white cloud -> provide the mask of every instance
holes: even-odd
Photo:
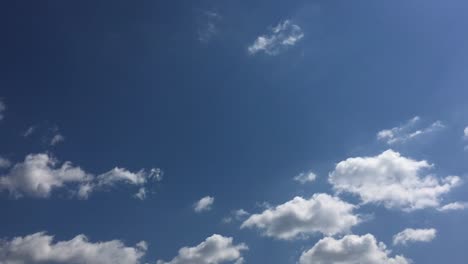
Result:
[[[145,242],[140,242],[134,247],[127,247],[120,240],[115,240],[93,243],[88,241],[87,237],[83,235],[79,235],[70,240],[54,242],[54,237],[42,232],[20,237],[16,237],[10,240],[0,240],[0,263],[5,264],[38,264],[42,263],[83,264],[136,264],[140,263],[140,259],[144,256],[146,251]]]
[[[426,160],[418,161],[404,157],[399,153],[392,150],[387,150],[381,154],[373,157],[361,157],[349,158],[343,161],[339,162],[329,176],[329,181],[338,193],[345,192],[357,195],[365,203],[383,204],[386,208],[398,208],[408,211],[431,207],[439,207],[442,195],[447,193],[454,187],[460,184],[461,180],[458,176],[450,176],[440,179],[433,175],[422,175],[422,171],[433,167]]]
[[[198,28],[197,32],[199,41],[204,43],[208,42],[217,34],[219,30],[218,28],[218,24],[222,17],[216,12],[212,11],[202,11],[198,18]]]
[[[468,139],[468,125],[466,128],[465,126],[464,133],[464,138],[467,139]]]
[[[253,214],[247,220],[242,223],[241,228],[257,228],[263,231],[263,234],[267,236],[285,240],[295,239],[317,233],[321,233],[327,235],[331,235],[349,232],[351,227],[358,224],[361,221],[358,215],[352,214],[356,206],[326,194],[315,194],[309,199],[305,199],[301,197],[297,197],[285,203],[264,211],[259,214]]]
[[[400,126],[389,129],[382,130],[377,133],[377,139],[385,142],[390,145],[399,143],[403,143],[416,138],[430,133],[435,132],[445,127],[440,121],[436,121],[429,126],[424,128],[418,128],[418,124],[421,119],[417,116],[408,121],[404,124]]]
[[[50,145],[53,146],[54,146],[64,141],[65,139],[65,137],[64,136],[60,134],[57,134],[53,136],[50,142]]]
[[[160,260],[156,264],[211,264],[232,263],[239,264],[243,263],[242,251],[249,249],[245,244],[242,243],[237,245],[233,244],[233,238],[229,237],[225,237],[217,234],[214,234],[198,245],[193,247],[184,247],[179,250],[178,255],[168,262]]]
[[[309,172],[305,173],[303,172],[294,177],[294,180],[302,184],[309,183],[307,182],[312,182],[316,180],[317,176],[316,174],[312,172]]]
[[[23,133],[23,137],[28,137],[30,136],[35,132],[36,128],[35,126],[31,126]]]
[[[444,205],[438,209],[438,210],[442,212],[458,210],[463,210],[468,208],[468,203],[466,202],[454,202],[452,203],[451,203]]]
[[[6,106],[4,102],[0,99],[0,121],[3,120],[4,116],[3,112],[6,110]]]
[[[214,197],[208,196],[202,198],[194,204],[194,211],[198,213],[211,210],[212,206],[214,202]]]
[[[225,223],[231,223],[233,220],[240,221],[244,220],[246,217],[250,215],[248,212],[243,209],[237,209],[239,210],[235,210],[231,211],[230,216],[224,218],[221,220]]]
[[[303,252],[300,258],[299,264],[410,264],[411,261],[402,256],[398,255],[393,257],[389,256],[391,252],[387,249],[385,244],[381,242],[377,242],[373,235],[367,234],[362,236],[352,235],[347,235],[340,239],[336,239],[331,237],[326,237],[318,241],[310,250]]]
[[[262,51],[269,55],[276,55],[287,48],[294,45],[304,37],[302,30],[299,26],[294,24],[289,20],[285,20],[272,29],[268,35],[263,35],[258,37],[252,45],[248,47],[248,52],[252,55]]]
[[[5,168],[7,168],[11,166],[11,162],[7,159],[6,158],[0,157],[0,169]]]
[[[134,196],[136,198],[141,200],[145,200],[147,195],[147,192],[145,188],[143,187],[142,186]]]
[[[0,191],[7,190],[13,197],[18,198],[25,196],[29,196],[39,198],[46,198],[50,196],[54,190],[64,189],[73,193],[79,197],[86,199],[94,191],[111,187],[119,182],[136,186],[143,187],[150,181],[160,180],[161,171],[158,169],[152,169],[149,173],[143,170],[134,173],[122,168],[115,168],[110,171],[96,177],[68,161],[61,164],[54,158],[46,154],[31,154],[26,157],[24,161],[14,165],[7,174],[0,177]]]
[[[416,229],[408,228],[400,232],[393,237],[393,244],[395,245],[402,244],[400,245],[405,245],[409,242],[429,242],[433,240],[436,236],[437,230],[432,228],[430,229]]]

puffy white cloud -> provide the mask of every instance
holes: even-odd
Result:
[[[357,195],[365,203],[383,204],[386,208],[398,208],[408,211],[431,207],[439,207],[442,195],[447,193],[454,187],[460,184],[460,178],[456,176],[450,176],[440,179],[433,175],[422,175],[424,170],[430,169],[433,165],[430,165],[426,160],[418,161],[404,157],[399,153],[392,150],[387,150],[379,155],[372,157],[361,157],[349,158],[338,163],[333,171],[329,175],[329,181],[337,192],[346,192]]]
[[[233,238],[229,237],[225,237],[217,234],[214,234],[198,245],[193,247],[184,247],[179,250],[178,255],[168,262],[160,260],[156,264],[211,264],[232,263],[239,264],[243,263],[242,251],[249,249],[244,243],[238,244],[237,245],[233,244]]]
[[[125,246],[121,241],[115,240],[93,243],[88,241],[87,237],[83,235],[79,235],[70,240],[54,242],[54,237],[42,232],[20,237],[16,237],[10,240],[0,240],[0,263],[5,264],[35,264],[46,263],[69,264],[87,264],[91,263],[98,264],[138,264],[145,253],[147,248],[146,243],[142,241],[134,247]]]
[[[276,55],[288,47],[293,46],[304,37],[302,30],[299,26],[294,24],[289,20],[285,20],[272,29],[269,35],[263,35],[258,37],[252,45],[248,47],[248,52],[251,54],[255,54],[262,51],[269,55]]]
[[[10,160],[6,159],[7,158],[0,157],[0,169],[3,168],[7,168],[11,166],[11,164]]]
[[[50,142],[50,145],[53,146],[54,146],[64,141],[65,139],[65,137],[64,136],[60,134],[57,134],[53,136]]]
[[[194,211],[198,213],[211,210],[212,206],[214,202],[214,197],[208,196],[202,198],[193,205],[194,209]]]
[[[400,126],[389,129],[382,130],[377,133],[377,139],[384,141],[389,145],[399,143],[403,143],[416,138],[439,130],[445,127],[440,121],[436,121],[427,127],[418,129],[418,124],[421,119],[417,116],[408,121],[404,124]]]
[[[400,244],[405,245],[409,242],[429,242],[433,240],[436,236],[437,230],[432,228],[430,229],[416,229],[408,228],[400,232],[393,237],[393,244],[396,245]]]
[[[0,99],[0,121],[3,120],[4,116],[3,112],[6,110],[6,106],[4,102]]]
[[[347,235],[340,239],[336,239],[331,237],[326,237],[317,242],[310,250],[302,253],[299,263],[302,264],[410,264],[411,261],[402,256],[389,257],[390,251],[387,249],[385,244],[381,242],[377,242],[373,235],[367,234],[362,236],[352,235]]]
[[[315,173],[311,172],[303,173],[305,172],[303,172],[294,177],[294,180],[302,184],[304,184],[308,182],[312,182],[316,180],[317,176]]]
[[[257,228],[263,231],[264,235],[278,239],[289,240],[310,235],[316,233],[321,233],[327,235],[331,235],[349,232],[351,227],[357,224],[361,221],[358,215],[352,214],[356,206],[326,194],[315,194],[309,199],[305,199],[301,197],[297,197],[285,203],[264,211],[259,214],[253,214],[247,220],[242,223],[241,228]]]
[[[451,203],[441,206],[438,210],[443,212],[450,211],[459,210],[463,210],[468,208],[468,203],[466,202],[454,202],[452,203]]]
[[[26,157],[24,161],[14,165],[6,175],[0,176],[0,191],[7,190],[13,197],[18,198],[25,196],[29,196],[39,198],[48,198],[54,190],[65,189],[72,192],[81,198],[86,198],[94,191],[111,187],[119,182],[136,186],[143,187],[150,181],[156,181],[161,179],[161,171],[158,169],[153,169],[149,172],[142,170],[134,173],[122,168],[115,168],[103,174],[96,176],[86,172],[84,170],[68,161],[61,164],[54,158],[46,154],[31,154]]]

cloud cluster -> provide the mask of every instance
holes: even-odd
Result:
[[[303,252],[298,263],[301,264],[380,264],[408,264],[412,262],[404,257],[399,255],[392,257],[389,256],[390,252],[382,242],[378,243],[372,234],[367,234],[362,236],[352,235],[347,235],[340,239],[336,239],[331,237],[326,237],[317,242],[310,250]]]
[[[168,262],[160,260],[156,264],[211,264],[232,263],[239,264],[245,262],[241,253],[249,248],[243,243],[237,245],[233,244],[233,238],[229,237],[225,237],[217,234],[214,234],[198,245],[193,247],[184,247],[179,250],[178,255]]]
[[[302,184],[309,183],[307,182],[312,182],[316,180],[317,176],[315,173],[311,172],[306,172],[308,173],[303,172],[294,177],[294,180]]]
[[[402,244],[400,245],[405,245],[409,242],[429,242],[433,240],[436,236],[437,230],[432,228],[430,229],[416,229],[408,228],[396,234],[393,238],[393,244],[395,245]]]
[[[214,197],[208,196],[202,198],[193,205],[194,211],[198,213],[211,210],[212,206],[214,203]]]
[[[430,207],[439,208],[441,201],[441,196],[460,184],[460,178],[457,176],[450,176],[440,179],[433,175],[423,175],[423,171],[433,167],[426,160],[418,161],[407,158],[392,150],[387,150],[379,155],[371,157],[361,157],[349,158],[343,161],[339,162],[329,176],[329,181],[337,192],[346,192],[357,195],[361,199],[363,203],[369,203],[382,204],[388,208],[396,208],[408,211]]]
[[[294,24],[289,20],[285,20],[277,25],[276,27],[272,28],[270,33],[267,35],[263,35],[258,37],[253,44],[248,47],[248,52],[252,55],[262,51],[269,55],[276,55],[289,47],[293,46],[305,36],[302,30],[298,25]]]
[[[158,169],[152,169],[148,172],[141,170],[137,172],[133,172],[117,167],[105,173],[95,176],[89,173],[67,161],[61,164],[54,157],[44,154],[33,154],[27,155],[24,161],[16,164],[11,168],[7,174],[0,176],[0,191],[7,190],[13,198],[19,198],[25,196],[40,198],[46,198],[50,196],[54,190],[65,189],[80,198],[85,199],[94,191],[108,188],[120,183],[143,187],[150,181],[160,181],[162,172]]]
[[[46,263],[69,264],[138,264],[145,254],[147,249],[146,242],[142,241],[133,247],[125,246],[120,240],[115,240],[93,243],[88,241],[88,238],[84,235],[79,235],[68,241],[64,241],[54,242],[54,237],[42,232],[20,237],[16,237],[10,240],[0,240],[0,263],[5,264],[33,264]]]
[[[377,139],[385,142],[390,145],[399,143],[403,143],[408,141],[439,130],[445,127],[440,121],[436,121],[427,127],[423,128],[418,128],[418,124],[421,119],[417,116],[408,121],[404,124],[400,126],[389,129],[382,130],[377,133]]]
[[[264,235],[278,239],[289,240],[317,233],[321,233],[327,235],[331,235],[349,232],[351,227],[361,222],[359,216],[353,213],[355,206],[327,194],[315,194],[309,199],[305,199],[301,197],[297,197],[285,203],[264,211],[259,214],[254,214],[242,223],[241,228],[257,228],[263,231]]]

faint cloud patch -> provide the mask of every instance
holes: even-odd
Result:
[[[389,145],[404,143],[431,133],[439,131],[446,127],[441,121],[437,121],[426,127],[421,127],[419,124],[422,118],[415,116],[402,125],[388,129],[381,130],[377,134],[377,139],[385,142]]]
[[[277,26],[270,29],[268,34],[262,35],[257,38],[252,45],[249,46],[248,49],[249,54],[253,55],[259,52],[264,52],[269,55],[276,55],[288,48],[295,45],[298,42],[305,36],[302,30],[298,25],[294,24],[289,20],[284,21],[279,23]]]
[[[0,121],[4,119],[4,114],[3,114],[6,109],[6,106],[2,99],[0,97]]]
[[[316,180],[317,176],[314,172],[308,171],[310,172],[303,172],[294,177],[294,181],[296,181],[300,183],[300,184],[304,184],[309,182],[313,182]]]
[[[235,210],[231,211],[229,216],[223,218],[222,221],[224,223],[230,223],[236,221],[241,221],[245,220],[246,217],[250,215],[248,212],[243,209],[237,209],[239,210]]]
[[[193,205],[194,211],[197,213],[205,212],[206,211],[210,211],[212,208],[213,203],[214,205],[214,197],[208,196],[202,198]]]
[[[197,36],[199,41],[203,43],[206,43],[210,41],[219,31],[218,25],[222,18],[220,14],[214,11],[201,11],[199,16],[198,17],[198,21]]]

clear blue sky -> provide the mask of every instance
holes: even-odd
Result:
[[[463,133],[468,124],[468,4],[464,1],[264,1],[186,1],[5,1],[0,4],[0,239],[0,264],[23,263],[108,263],[107,255],[60,257],[48,252],[42,260],[24,248],[14,252],[13,239],[54,236],[47,244],[60,256],[56,243],[70,240],[83,233],[87,238],[82,247],[97,248],[97,242],[116,241],[135,251],[138,256],[126,256],[121,246],[114,249],[124,255],[113,263],[132,264],[141,263],[200,264],[243,263],[402,264],[410,260],[417,264],[465,263],[467,258],[468,182],[468,132]],[[348,238],[359,246],[342,249],[341,255],[318,248],[324,243],[344,243]],[[394,242],[396,234],[408,228],[416,229],[403,243]],[[201,255],[194,260],[178,252],[182,247],[191,247]],[[364,243],[367,234],[386,245],[388,251]],[[216,256],[228,250],[233,256]],[[204,241],[215,244],[202,249]],[[219,244],[230,237],[227,247]],[[371,257],[383,253],[381,260]]]

